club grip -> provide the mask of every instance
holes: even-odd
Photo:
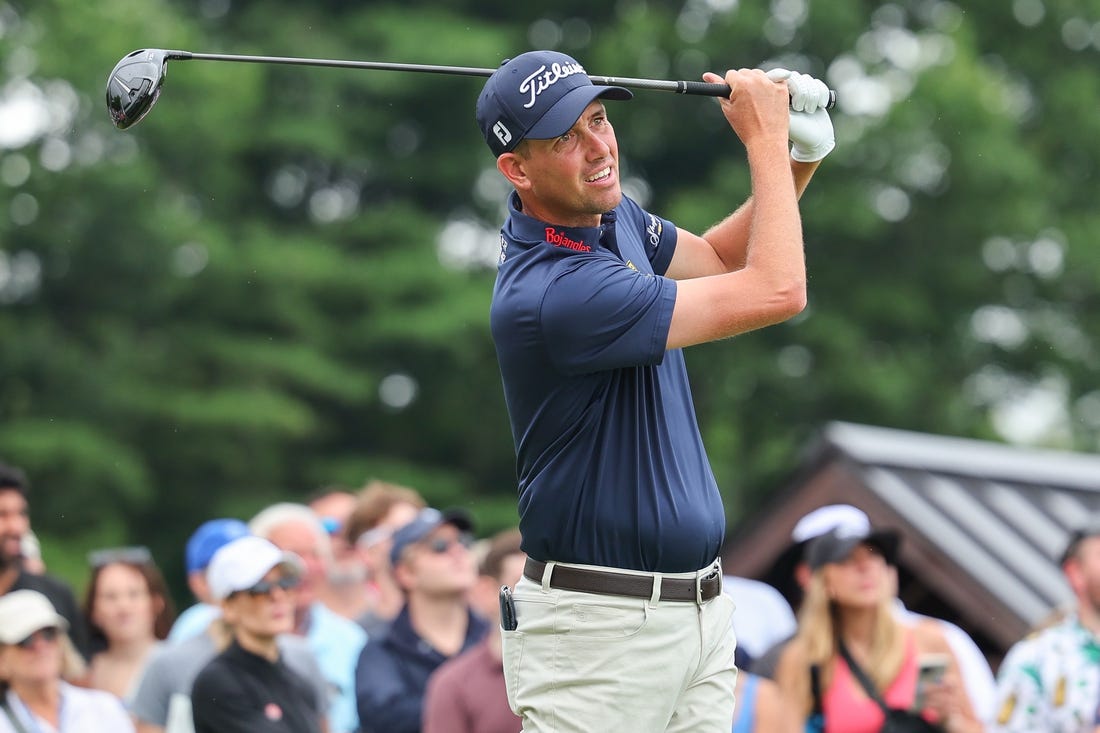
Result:
[[[682,90],[678,89],[678,93],[695,95],[721,97],[728,97],[731,93],[731,89],[727,84],[690,81],[681,81],[677,83],[683,86]],[[829,99],[825,107],[827,109],[833,109],[836,103],[836,94],[835,90],[829,89]]]
[[[704,96],[727,97],[731,94],[731,90],[730,86],[724,83],[713,83],[693,81],[680,81],[684,88],[678,93]]]

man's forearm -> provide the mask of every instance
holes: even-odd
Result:
[[[708,230],[703,236],[712,246],[725,265],[727,273],[743,268],[746,262],[747,249],[755,199],[751,196],[743,205],[723,220]],[[820,162],[805,163],[791,159],[791,168],[797,197],[801,198]]]
[[[745,267],[762,278],[762,282],[769,283],[778,288],[775,295],[782,295],[791,286],[805,287],[805,275],[800,214],[791,171],[774,159],[774,152],[767,147],[755,148],[749,147],[748,156],[753,187],[753,205]]]

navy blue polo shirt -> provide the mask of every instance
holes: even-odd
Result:
[[[600,227],[572,228],[546,224],[522,213],[515,192],[509,199],[510,215],[502,230],[500,263],[491,306],[491,323],[517,455],[520,525],[525,553],[538,560],[568,562],[659,572],[688,572],[704,567],[716,558],[725,532],[722,502],[699,432],[682,351],[665,349],[676,293],[676,282],[664,276],[676,245],[676,226],[647,212],[628,198],[602,217]]]

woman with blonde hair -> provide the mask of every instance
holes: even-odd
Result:
[[[31,590],[17,590],[0,597],[0,733],[29,733],[33,731],[54,731],[58,733],[133,733],[135,727],[119,699],[108,693],[74,686],[67,681],[78,679],[84,672],[82,660],[67,636],[67,622],[41,593]]]
[[[894,731],[946,731],[950,733],[978,733],[982,730],[961,684],[958,664],[938,623],[926,619],[910,625],[901,621],[895,612],[894,581],[888,565],[894,564],[900,539],[892,530],[853,532],[840,528],[816,538],[807,545],[804,556],[812,574],[799,615],[799,630],[780,658],[776,678],[781,690],[807,723],[806,730],[828,733],[876,733]],[[943,673],[939,682],[918,684],[918,672],[923,662],[940,661]]]

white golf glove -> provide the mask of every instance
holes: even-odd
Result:
[[[791,156],[794,160],[802,162],[816,162],[822,160],[835,146],[834,130],[828,113],[823,107],[812,113],[790,111],[789,136],[792,143]]]
[[[773,69],[766,74],[773,81],[786,81],[791,99],[791,109],[789,127],[789,136],[792,143],[791,158],[801,162],[814,162],[822,160],[835,146],[835,138],[832,123],[825,106],[829,100],[829,89],[823,82],[808,75],[783,69]]]
[[[830,95],[828,86],[824,82],[808,75],[780,68],[767,71],[767,77],[773,81],[786,81],[791,99],[790,105],[792,110],[802,112],[813,113],[819,108],[824,108],[828,104]]]

